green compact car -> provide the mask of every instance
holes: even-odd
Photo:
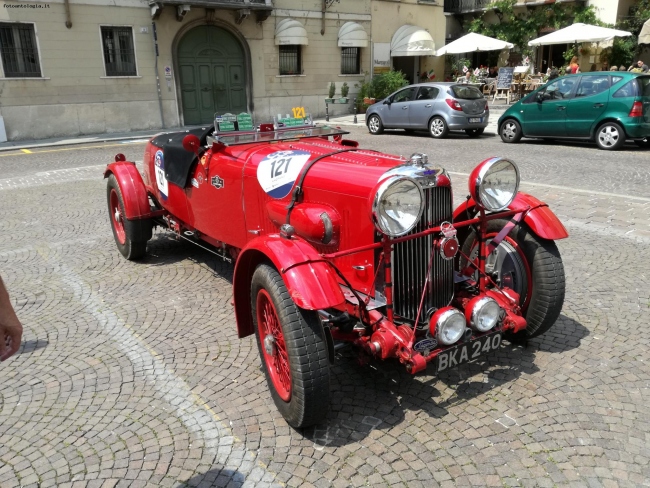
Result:
[[[629,139],[633,139],[639,147],[650,148],[650,78],[649,74],[621,72],[591,72],[575,75],[568,75],[556,79],[528,95],[508,109],[498,120],[498,132],[504,143],[517,143],[522,137],[560,139],[579,139],[595,141],[599,148],[606,150],[617,150]]]

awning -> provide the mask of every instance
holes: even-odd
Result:
[[[368,37],[366,32],[360,24],[353,22],[347,22],[339,29],[338,40],[338,47],[368,47]]]
[[[277,23],[275,34],[275,45],[308,45],[308,38],[306,30],[302,24],[298,21],[290,18],[286,18]]]
[[[624,37],[632,35],[630,32],[581,23],[577,23],[570,26],[533,40],[528,43],[529,46],[575,43],[586,42],[599,42],[608,41],[616,37]]]
[[[512,49],[514,45],[505,41],[489,37],[475,33],[470,33],[456,40],[436,51],[436,56],[439,56],[449,54],[457,54],[481,51],[487,51],[507,49]]]
[[[638,42],[639,46],[641,44],[650,44],[650,18],[649,20],[645,22],[639,35]]]
[[[404,25],[396,31],[391,41],[390,52],[391,57],[404,56],[419,56],[434,55],[435,51],[435,44],[430,34],[425,30],[419,27],[412,25]]]

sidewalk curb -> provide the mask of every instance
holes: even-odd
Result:
[[[142,139],[148,139],[154,135],[162,131],[157,131],[150,134],[143,134],[135,136],[109,137],[94,137],[70,139],[41,143],[30,143],[22,145],[10,146],[4,146],[0,147],[0,152],[14,151],[18,150],[60,146],[66,146],[115,141]]]

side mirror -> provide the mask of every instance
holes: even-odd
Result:
[[[200,144],[200,140],[196,135],[192,134],[188,134],[183,138],[182,143],[183,148],[187,151],[198,155]]]
[[[383,104],[388,105],[392,104],[391,103],[390,99],[389,98],[385,98],[387,99],[384,99]]]
[[[544,99],[544,94],[540,92],[541,93],[537,93],[536,98],[536,99],[538,103],[542,103]]]

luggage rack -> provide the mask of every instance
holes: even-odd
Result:
[[[275,128],[273,124],[262,124],[258,130],[252,131],[231,132],[218,134],[216,132],[212,135],[207,137],[207,141],[208,145],[219,144],[226,146],[233,146],[246,144],[283,141],[314,137],[328,137],[348,134],[350,132],[328,126],[320,126],[314,125],[299,127]]]

